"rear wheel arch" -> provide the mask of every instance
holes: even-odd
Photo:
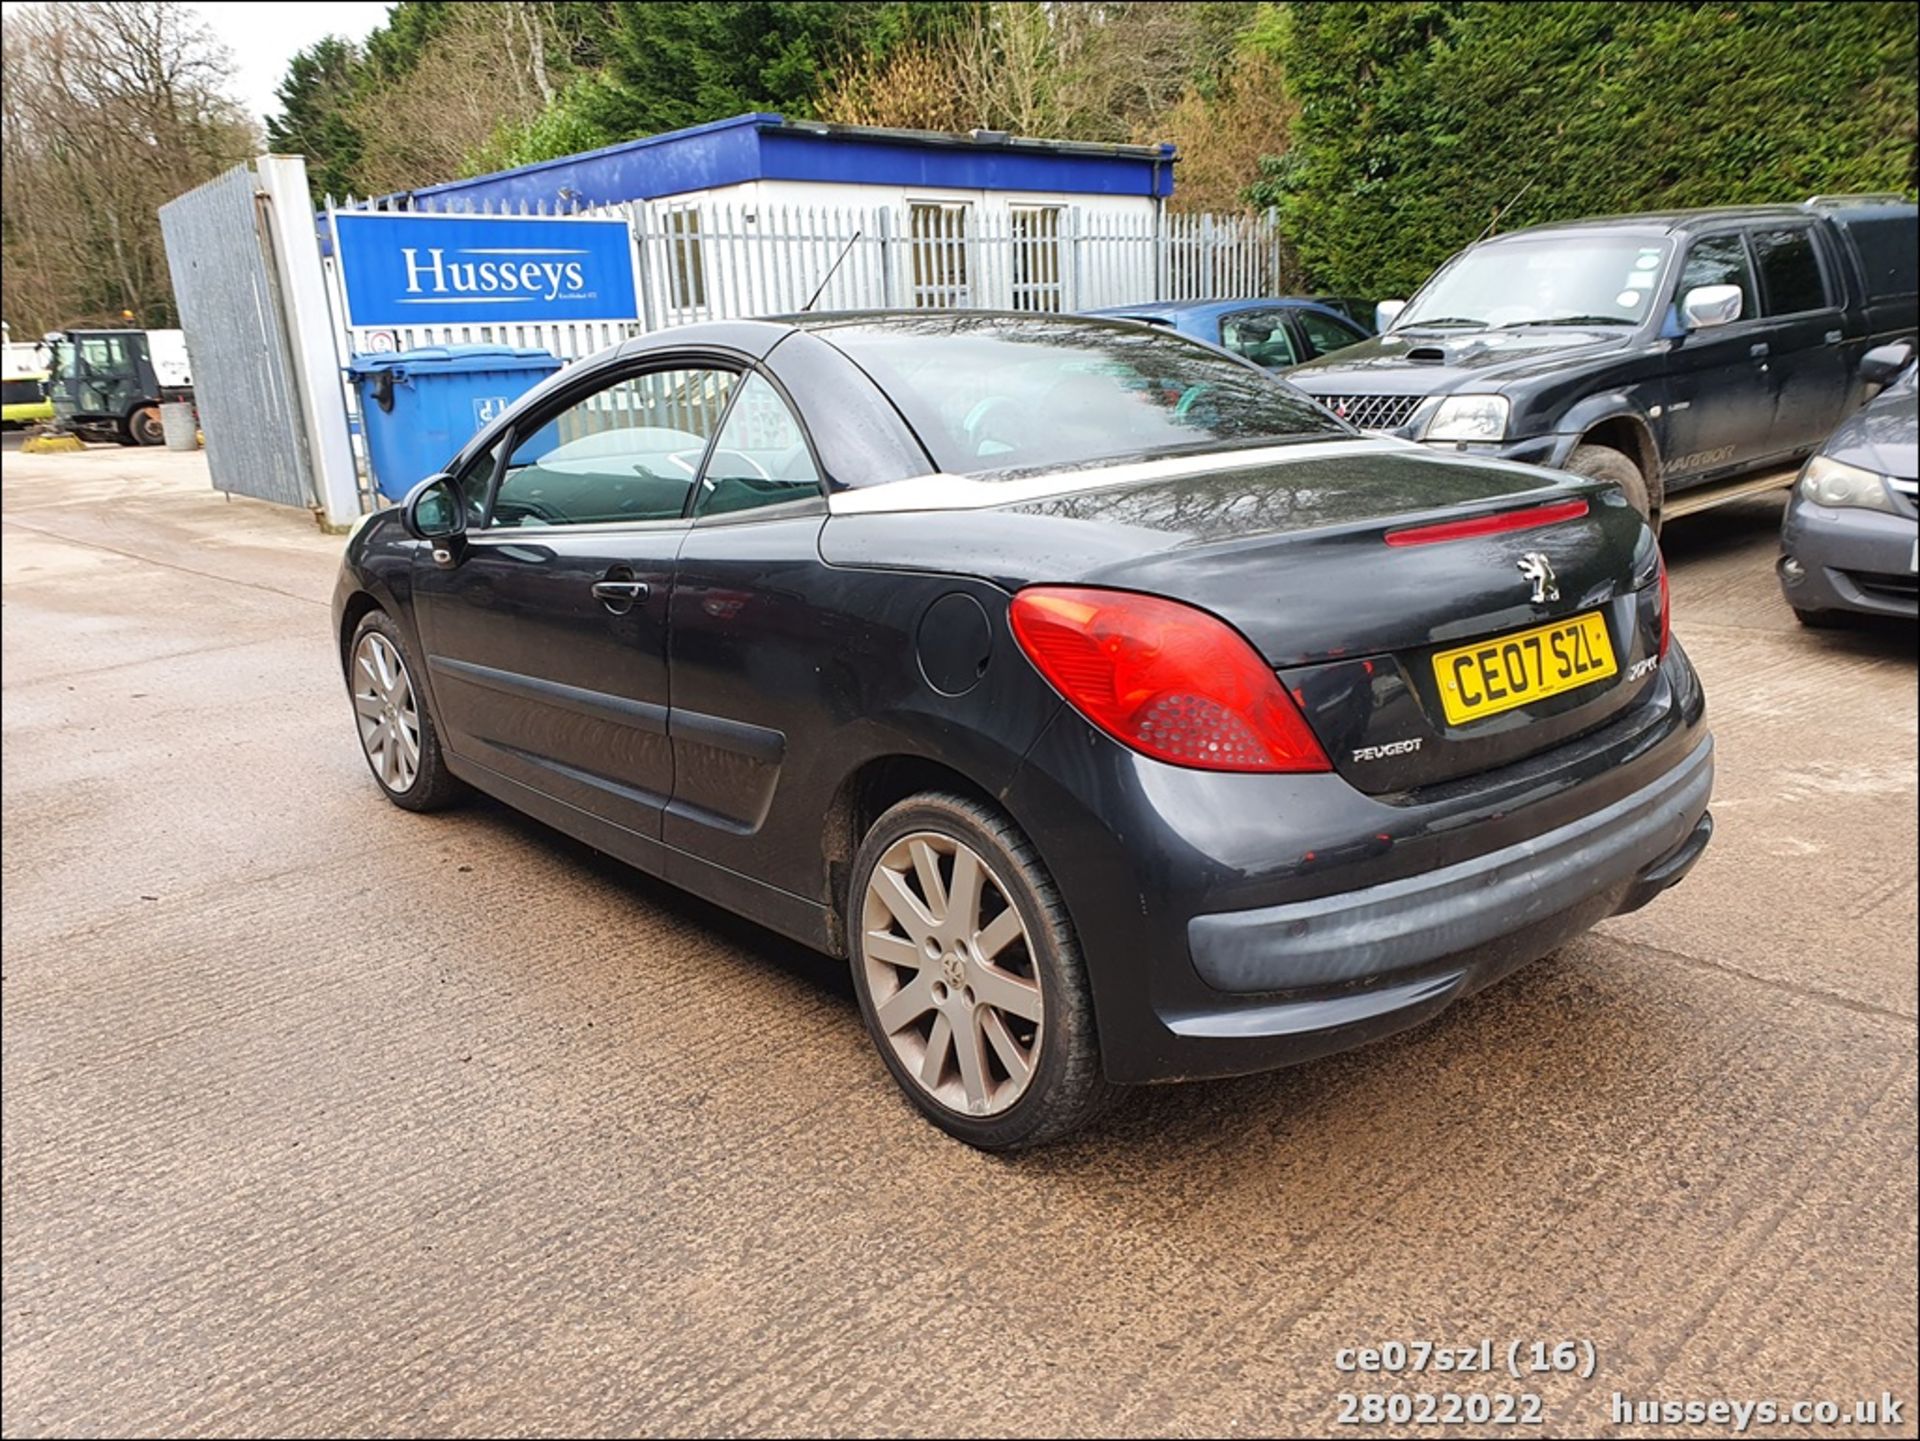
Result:
[[[1036,828],[1002,796],[951,765],[913,753],[895,752],[870,756],[846,775],[837,789],[823,821],[822,846],[827,868],[831,954],[845,958],[852,956],[848,933],[853,904],[854,863],[868,834],[883,815],[900,803],[917,795],[942,794],[977,801],[1004,815],[1024,839],[1051,880],[1058,872]],[[1073,902],[1062,892],[1061,904],[1073,926]],[[1089,998],[1097,1030],[1099,1001]]]
[[[960,771],[944,763],[906,752],[871,756],[845,775],[836,789],[823,821],[822,847],[826,863],[835,954],[848,955],[846,928],[851,901],[853,862],[865,838],[879,818],[898,803],[916,794],[942,792],[979,800],[1005,811],[1006,807],[991,791]]]
[[[905,1096],[943,1131],[971,1145],[994,1152],[1041,1145],[1071,1133],[1102,1113],[1121,1091],[1106,1079],[1083,954],[1057,885],[1025,832],[1003,806],[971,795],[936,790],[914,793],[884,813],[861,846],[853,869],[861,879],[891,871],[892,881],[849,898],[865,907],[862,926],[885,914],[878,931],[855,931],[851,951],[854,987],[870,1039]],[[956,887],[962,857],[971,857],[976,879],[967,908],[955,911],[941,874],[943,853],[951,856]],[[993,896],[1002,902],[990,918],[982,905]]]

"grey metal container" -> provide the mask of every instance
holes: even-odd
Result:
[[[165,445],[168,450],[189,451],[199,449],[197,413],[194,405],[189,402],[170,402],[159,405]]]

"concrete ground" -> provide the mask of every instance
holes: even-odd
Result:
[[[1612,1432],[1612,1401],[1902,1398],[1900,1424],[1819,1434],[1916,1434],[1916,691],[1914,629],[1802,633],[1771,581],[1777,497],[1677,523],[1668,538],[1679,632],[1705,676],[1721,752],[1716,841],[1688,884],[1419,1029],[1351,1055],[1264,1078],[1148,1091],[1090,1136],[1040,1155],[996,1161],[941,1138],[896,1098],[863,1033],[842,968],[652,882],[490,802],[428,819],[386,805],[357,752],[324,609],[339,547],[299,515],[210,493],[199,456],[102,450],[4,460],[4,1411],[7,1434],[580,1432],[1282,1434],[1334,1430],[1343,1391],[1538,1393],[1549,1436]],[[1368,1377],[1335,1368],[1343,1347],[1590,1340],[1593,1375]]]

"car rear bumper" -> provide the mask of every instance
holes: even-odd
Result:
[[[1600,826],[1575,826],[1436,874],[1414,887],[1383,886],[1332,898],[1332,902],[1198,918],[1190,926],[1196,968],[1249,993],[1242,999],[1162,1017],[1172,1035],[1192,1045],[1194,1061],[1180,1075],[1229,1074],[1314,1059],[1404,1030],[1565,944],[1609,916],[1637,909],[1682,879],[1704,852],[1714,828],[1706,803],[1713,773],[1710,741],[1701,746],[1683,784],[1657,786],[1596,818]],[[1646,862],[1647,847],[1677,833],[1680,839]],[[1312,936],[1319,944],[1293,950]]]
[[[1640,907],[1685,876],[1709,841],[1713,751],[1697,681],[1677,644],[1647,701],[1590,735],[1468,783],[1393,796],[1366,796],[1337,776],[1226,775],[1183,770],[1135,757],[1064,710],[1030,754],[1006,796],[1058,882],[1084,952],[1108,1077],[1128,1083],[1248,1073],[1311,1060],[1406,1028],[1559,946],[1608,916]]]
[[[1231,994],[1308,991],[1372,981],[1485,947],[1537,921],[1584,908],[1598,896],[1615,899],[1607,913],[1623,908],[1629,891],[1658,869],[1669,886],[1681,876],[1665,863],[1698,837],[1694,857],[1712,829],[1705,817],[1713,779],[1712,742],[1708,737],[1682,765],[1621,800],[1544,834],[1434,871],[1321,898],[1272,907],[1197,916],[1188,923],[1189,946],[1196,971],[1214,989]]]
[[[1789,604],[1802,611],[1844,611],[1910,618],[1920,615],[1920,578],[1913,564],[1920,549],[1920,529],[1913,518],[1862,508],[1831,509],[1805,499],[1795,490],[1783,517],[1781,553],[1776,573]]]

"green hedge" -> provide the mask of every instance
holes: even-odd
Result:
[[[1280,62],[1300,111],[1288,155],[1264,162],[1250,198],[1277,209],[1315,287],[1374,296],[1406,294],[1448,255],[1477,237],[1498,214],[1500,230],[1583,215],[1758,201],[1797,201],[1817,192],[1914,189],[1916,176],[1916,21],[1911,4],[1873,3],[1329,3],[1286,3],[1256,32]]]

